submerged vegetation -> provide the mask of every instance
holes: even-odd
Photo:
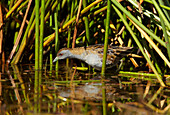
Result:
[[[1,0],[0,5],[0,47],[2,71],[3,74],[7,65],[31,63],[35,63],[35,70],[43,70],[45,65],[50,63],[50,70],[54,69],[52,62],[56,55],[59,49],[64,47],[71,48],[82,46],[86,47],[87,46],[97,44],[105,44],[104,51],[102,71],[103,76],[105,73],[105,62],[108,45],[133,47],[134,49],[133,54],[129,55],[130,60],[125,60],[118,75],[121,76],[125,75],[129,81],[128,76],[149,76],[154,77],[161,87],[157,90],[162,90],[166,85],[169,89],[170,82],[169,77],[170,71],[170,4],[169,0],[102,0],[27,0]],[[169,108],[169,97],[163,96],[167,99],[163,108],[166,112]],[[150,100],[146,105],[156,111],[155,107],[150,105],[154,100]],[[75,67],[71,80],[73,80],[77,67]],[[55,71],[59,70],[57,61]],[[151,84],[149,80],[147,83],[147,88]],[[145,91],[145,96],[146,96],[149,91]],[[68,65],[68,59],[65,64]],[[123,106],[119,103],[116,104]],[[75,81],[71,81],[72,84]]]

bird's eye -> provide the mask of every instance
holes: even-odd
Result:
[[[58,55],[58,56],[62,56],[64,54],[61,53],[59,54]]]

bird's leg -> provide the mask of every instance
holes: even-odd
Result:
[[[120,77],[118,76],[119,88],[122,89],[122,83]]]
[[[119,66],[117,70],[114,72],[116,73],[120,70],[123,64],[123,59],[121,59],[120,62]]]

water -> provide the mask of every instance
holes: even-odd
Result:
[[[11,66],[5,73],[1,73],[0,80],[0,114],[12,114],[16,115],[21,114],[28,114],[32,115],[37,114],[59,114],[63,115],[68,114],[85,114],[89,115],[116,114],[134,115],[138,114],[142,115],[149,114],[170,114],[170,88],[169,86],[162,88],[155,77],[151,77],[138,75],[134,76],[119,74],[115,75],[112,73],[107,73],[104,79],[98,73],[94,75],[93,73],[88,71],[84,72],[80,71],[76,71],[73,77],[74,70],[68,69],[61,66],[58,72],[48,70],[49,66],[41,72],[40,72],[38,77],[36,79],[35,74],[34,65],[22,65],[18,66]],[[169,77],[167,77],[165,82],[169,83]]]

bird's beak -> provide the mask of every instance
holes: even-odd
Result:
[[[59,58],[57,56],[53,61],[53,63],[57,61],[58,61]]]

